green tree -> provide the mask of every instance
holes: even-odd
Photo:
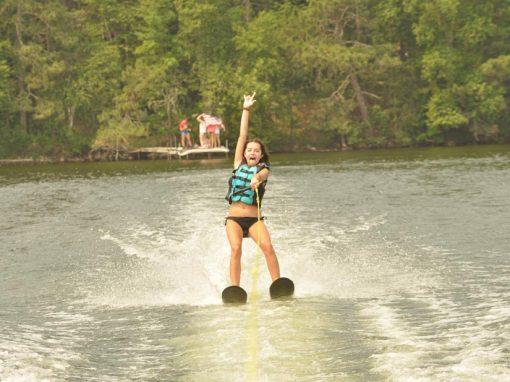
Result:
[[[482,65],[491,55],[498,54],[502,47],[500,42],[505,39],[498,28],[501,13],[509,15],[509,4],[501,1],[489,2],[446,0],[435,0],[428,2],[410,2],[409,6],[419,13],[419,18],[414,27],[417,43],[423,48],[422,75],[426,82],[430,95],[427,105],[427,121],[428,129],[422,138],[440,142],[446,140],[467,141],[471,137],[478,141],[481,136],[490,135],[491,127],[499,118],[505,109],[501,91],[486,83],[481,73]],[[508,24],[504,30],[508,31]]]

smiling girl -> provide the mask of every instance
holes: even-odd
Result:
[[[250,109],[256,101],[254,92],[252,95],[244,96],[243,110],[242,114],[239,137],[236,146],[233,175],[229,181],[229,191],[226,198],[230,204],[229,214],[225,221],[227,236],[231,247],[230,270],[230,277],[231,285],[236,286],[240,284],[242,245],[243,238],[250,237],[256,242],[260,242],[260,247],[265,256],[269,272],[273,281],[280,277],[279,264],[267,228],[263,222],[264,218],[258,219],[258,210],[257,197],[255,189],[258,188],[259,199],[261,203],[265,190],[265,186],[270,172],[269,158],[265,145],[258,139],[248,140],[248,129]]]

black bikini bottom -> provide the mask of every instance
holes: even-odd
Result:
[[[225,226],[227,222],[227,220],[231,220],[234,221],[242,228],[243,232],[243,236],[244,238],[249,237],[249,228],[258,221],[258,217],[241,217],[228,216],[225,220]],[[261,217],[261,221],[265,219],[264,217]]]

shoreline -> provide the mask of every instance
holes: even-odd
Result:
[[[303,148],[299,150],[279,151],[274,151],[270,154],[286,154],[329,153],[363,152],[370,151],[382,151],[437,148],[449,148],[456,147],[460,148],[465,147],[501,147],[508,146],[508,143],[504,143],[496,144],[492,143],[490,144],[477,144],[457,145],[453,146],[449,145],[425,145],[407,146],[385,147],[361,148],[336,149],[320,148]],[[0,166],[19,165],[57,164],[72,163],[96,163],[119,162],[127,162],[131,161],[135,162],[157,160],[166,158],[148,158],[138,159],[134,157],[119,157],[117,160],[113,159],[92,159],[88,157],[67,157],[53,158],[49,157],[31,158],[0,158]],[[184,160],[205,160],[204,159],[181,159]]]

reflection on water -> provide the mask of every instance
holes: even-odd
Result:
[[[249,380],[250,341],[256,344],[257,369],[252,379],[261,381],[416,380],[509,380],[510,292],[510,236],[507,227],[510,216],[510,154],[507,146],[488,147],[275,155],[264,211],[283,273],[296,281],[296,298],[289,301],[270,301],[267,291],[270,280],[262,261],[256,285],[259,292],[254,326],[249,326],[253,306],[223,307],[219,295],[228,282],[228,248],[223,224],[226,208],[223,198],[230,165],[229,161],[157,161],[0,167],[0,270],[0,380],[159,380],[204,381]],[[252,242],[244,242],[242,285],[250,290],[256,251]]]
[[[490,158],[490,166],[498,166],[500,161],[503,166],[506,161],[510,146],[486,146],[470,146],[446,148],[441,147],[394,149],[364,151],[324,152],[284,154],[271,154],[272,163],[276,165],[315,165],[337,163],[358,164],[361,168],[367,164],[383,167],[398,163],[401,167],[412,166],[417,162],[441,165],[438,161],[459,159],[462,161],[480,158]],[[227,168],[231,166],[231,159],[221,159],[202,160],[156,160],[134,161],[39,164],[0,165],[0,186],[14,182],[45,181],[64,179],[88,178],[90,179],[102,176],[123,176],[172,171],[185,171],[193,169]],[[443,165],[448,166],[447,162]]]

